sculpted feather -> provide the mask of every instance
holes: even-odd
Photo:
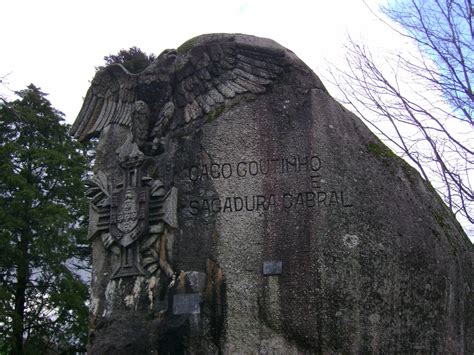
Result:
[[[134,141],[142,151],[149,144],[156,153],[159,140],[170,130],[174,130],[198,121],[207,115],[213,115],[229,106],[237,96],[247,94],[256,95],[265,93],[267,89],[284,71],[287,61],[284,50],[277,46],[258,47],[254,44],[244,41],[244,37],[237,35],[220,35],[215,42],[208,36],[199,37],[193,40],[190,46],[186,44],[176,50],[166,50],[147,68],[139,74],[132,74],[119,64],[110,65],[99,71],[94,78],[88,91],[82,108],[72,128],[72,135],[82,140],[98,135],[108,124],[120,124],[131,128]]]
[[[136,86],[137,76],[128,72],[121,64],[112,64],[98,71],[93,80],[84,100],[83,105],[71,129],[71,134],[80,140],[88,139],[99,134],[102,129],[112,122],[118,122],[118,120],[124,112],[130,112],[136,97]]]

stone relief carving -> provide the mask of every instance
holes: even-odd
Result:
[[[317,77],[292,54],[270,41],[241,35],[205,35],[174,51],[166,51],[141,74],[131,74],[117,64],[97,72],[72,132],[82,139],[101,134],[95,176],[88,182],[91,205],[89,236],[94,245],[89,353],[300,353],[375,352],[432,352],[463,353],[469,334],[465,332],[472,298],[465,286],[472,280],[469,242],[421,178],[398,160],[376,157],[367,147],[377,141],[356,117],[332,100]],[[267,90],[270,94],[250,102],[238,103]],[[177,267],[185,269],[171,286]],[[438,215],[445,216],[441,226]]]
[[[166,189],[163,182],[147,173],[147,168],[157,162],[153,159],[164,152],[170,132],[195,127],[204,122],[201,118],[213,118],[246,96],[264,93],[269,85],[283,72],[286,65],[285,51],[278,47],[260,47],[236,41],[230,35],[227,41],[207,42],[200,46],[183,46],[177,50],[166,50],[147,68],[139,74],[132,74],[119,64],[108,65],[97,73],[85,98],[83,106],[72,128],[72,134],[81,141],[98,135],[108,126],[114,124],[129,127],[131,135],[129,139],[115,150],[122,177],[112,176],[97,167],[95,176],[88,182],[89,188],[88,194],[91,200],[89,238],[101,235],[104,247],[120,257],[120,265],[113,273],[113,278],[142,275],[151,275],[160,269],[174,281],[174,272],[168,260],[168,241],[173,239],[173,232],[177,227],[177,189],[173,187]]]
[[[160,268],[166,275],[174,280],[174,273],[168,261],[167,252],[167,239],[172,238],[173,229],[177,228],[177,189],[173,187],[167,191],[162,182],[147,175],[146,167],[154,161],[143,154],[135,140],[137,136],[134,132],[133,138],[117,149],[117,154],[123,174],[119,182],[111,185],[107,180],[107,176],[101,170],[87,183],[89,187],[88,194],[91,200],[89,238],[101,234],[104,247],[120,256],[120,265],[114,272],[111,278],[117,278],[129,276],[151,276]]]
[[[85,98],[83,106],[72,128],[72,135],[82,140],[97,135],[108,125],[114,123],[130,127],[134,133],[134,140],[142,151],[149,153],[151,147],[145,147],[145,142],[155,142],[153,154],[157,151],[157,143],[167,132],[194,122],[205,116],[220,112],[235,100],[246,94],[261,94],[267,91],[267,87],[275,81],[288,65],[284,50],[278,47],[258,47],[234,41],[230,35],[227,41],[209,42],[188,49],[166,50],[147,68],[139,74],[132,74],[119,64],[112,64],[100,70],[93,80]]]

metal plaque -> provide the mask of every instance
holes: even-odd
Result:
[[[173,315],[188,314],[200,314],[200,304],[201,298],[199,293],[193,293],[191,294],[180,294],[174,295],[173,300]]]
[[[266,276],[274,275],[278,275],[282,274],[282,261],[267,261],[263,263],[263,275]]]

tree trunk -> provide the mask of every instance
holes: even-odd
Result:
[[[17,282],[15,290],[15,305],[13,327],[12,343],[13,347],[13,354],[22,354],[23,352],[24,315],[26,299],[26,288],[29,281],[29,276],[28,259],[27,255],[28,251],[28,236],[22,235],[18,246],[20,251],[17,266]]]

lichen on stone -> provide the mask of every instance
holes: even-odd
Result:
[[[181,54],[185,54],[193,47],[197,40],[198,36],[190,39],[185,42],[180,46],[177,48],[177,52]]]
[[[225,108],[225,106],[218,106],[218,107],[207,114],[207,120],[208,122],[212,122],[214,120],[220,115],[224,112]]]
[[[396,158],[397,156],[396,154],[381,142],[376,143],[372,142],[369,142],[367,146],[370,153],[377,157],[382,158]]]

